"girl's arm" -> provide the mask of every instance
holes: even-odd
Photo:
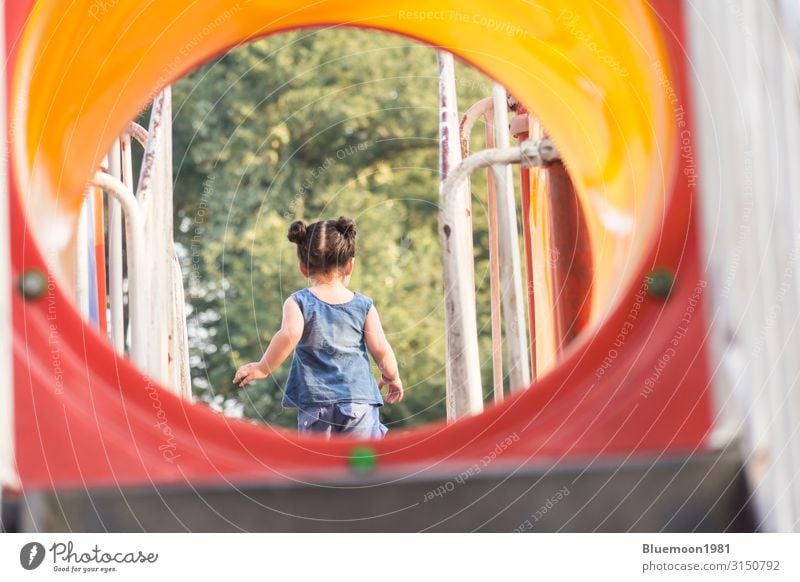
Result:
[[[233,382],[242,388],[253,381],[266,378],[279,367],[292,352],[301,338],[304,328],[304,320],[301,310],[295,301],[290,296],[283,305],[283,316],[281,328],[273,337],[260,361],[246,364],[239,368],[234,377]]]
[[[381,372],[380,388],[388,385],[387,402],[392,403],[402,400],[404,393],[402,383],[399,377],[399,371],[395,355],[387,340],[376,308],[372,306],[367,314],[364,331],[367,347]]]

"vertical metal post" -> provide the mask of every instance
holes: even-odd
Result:
[[[171,304],[172,288],[170,279],[172,254],[171,208],[172,202],[171,193],[172,177],[166,175],[166,167],[168,151],[166,140],[170,137],[167,123],[171,116],[171,93],[168,86],[161,92],[161,110],[157,126],[154,130],[158,133],[153,195],[151,203],[150,224],[148,231],[148,242],[153,263],[151,274],[150,298],[151,302],[151,338],[157,338],[151,353],[153,365],[152,372],[153,376],[166,386],[172,386],[171,369],[169,362],[171,356],[170,331],[172,327],[171,314]]]
[[[457,195],[460,208],[452,224],[442,224],[440,209],[440,239],[443,251],[446,344],[447,418],[452,421],[462,416],[481,412],[483,408],[479,361],[477,351],[473,352],[470,346],[477,341],[477,325],[475,311],[474,265],[472,251],[471,205],[469,189],[462,186]],[[440,166],[441,170],[440,201],[441,206],[444,182],[450,171],[462,160],[459,144],[459,123],[457,107],[454,64],[453,55],[444,51],[439,51],[440,145]],[[462,265],[455,264],[458,256],[466,256],[471,259]],[[453,253],[454,245],[461,247],[458,253]]]
[[[490,304],[492,356],[493,391],[494,403],[501,403],[504,398],[504,376],[503,371],[501,295],[500,281],[498,227],[494,179],[491,168],[487,168],[487,203],[490,275]],[[465,113],[460,125],[461,152],[464,159],[469,156],[471,132],[475,124],[481,117],[484,121],[485,149],[494,148],[493,100],[490,96],[473,104]],[[467,178],[467,188],[471,191],[471,180]]]
[[[96,290],[98,326],[100,333],[107,337],[108,331],[107,313],[108,309],[107,298],[108,294],[107,289],[105,227],[105,212],[103,190],[95,188],[93,195],[94,206],[93,210],[94,222],[94,259],[96,282]]]
[[[513,175],[510,165],[497,165],[492,167],[497,192],[498,230],[500,237],[500,270],[503,292],[503,308],[506,325],[506,342],[509,361],[511,390],[516,391],[528,388],[531,380],[528,353],[527,328],[524,311],[524,295],[522,285],[516,206],[513,187]],[[510,146],[510,136],[507,97],[505,88],[496,83],[493,88],[493,96],[496,140],[494,145],[501,150]]]
[[[697,141],[686,131],[682,137],[687,140],[680,156],[680,164],[694,163],[695,149],[701,171],[696,173],[708,271],[702,283],[711,305],[709,337],[717,365],[714,380],[716,421],[709,445],[721,447],[734,440],[741,449],[761,531],[800,532],[800,386],[800,327],[796,324],[800,309],[800,203],[797,198],[800,179],[797,161],[800,157],[800,100],[798,64],[789,50],[787,24],[800,22],[800,9],[795,2],[783,2],[780,13],[774,0],[756,3],[745,0],[732,0],[723,4],[691,0],[686,10]]]
[[[535,302],[533,266],[533,255],[531,221],[531,169],[524,167],[520,167],[520,176],[523,236],[525,257],[528,318],[531,377],[534,382],[537,376],[536,367],[536,333]],[[516,114],[511,121],[511,133],[520,143],[530,138],[531,119],[526,108],[521,102],[515,101],[513,108]],[[543,135],[536,135],[533,139],[541,139]]]
[[[120,204],[114,197],[108,196],[108,252],[110,331],[111,343],[119,353],[123,353],[125,348],[123,290],[122,220],[122,212]],[[109,173],[113,178],[123,181],[127,186],[131,179],[129,175],[131,163],[130,158],[130,138],[126,136],[122,144],[122,153],[120,149],[120,140],[115,140],[109,153]],[[120,153],[127,155],[124,173],[120,161]]]

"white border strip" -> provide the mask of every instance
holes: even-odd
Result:
[[[710,277],[709,294],[718,441],[738,435],[760,528],[767,531],[796,532],[800,527],[800,333],[800,204],[798,200],[800,145],[800,92],[776,1],[730,0],[726,3],[689,0],[686,11],[699,160],[705,261]]]
[[[0,81],[0,135],[4,136],[0,141],[0,323],[0,379],[0,485],[16,486],[18,482],[14,461],[13,384],[12,356],[11,293],[10,243],[8,197],[8,140],[6,120],[6,97],[5,92],[6,56],[3,60]],[[0,10],[0,46],[5,47],[5,8]]]

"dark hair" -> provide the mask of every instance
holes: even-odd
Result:
[[[355,222],[350,218],[340,216],[338,220],[326,220],[307,225],[302,221],[296,221],[291,224],[288,231],[288,239],[297,245],[297,257],[309,275],[329,273],[346,265],[349,260],[355,257],[356,247],[356,229]]]

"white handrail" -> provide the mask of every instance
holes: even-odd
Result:
[[[0,281],[6,282],[0,287],[0,321],[6,322],[0,329],[0,502],[2,495],[2,486],[19,487],[19,482],[15,462],[14,395],[12,347],[13,326],[11,324],[11,269],[8,178],[8,165],[0,162]],[[0,134],[6,137],[6,86],[4,82],[0,88]],[[0,10],[0,46],[5,46],[5,10]],[[0,145],[0,160],[8,160],[7,140],[3,139]]]
[[[143,127],[139,124],[135,122],[130,122],[127,132],[129,136],[133,137],[142,147],[146,147],[147,143],[149,139],[149,132]]]
[[[483,117],[486,123],[490,123],[493,110],[493,97],[486,97],[476,102],[466,110],[462,118],[460,125],[460,131],[462,146],[462,158],[469,156],[469,140],[472,130],[479,119]],[[484,149],[491,149],[491,146],[487,143]]]
[[[147,267],[144,263],[143,240],[143,227],[139,205],[134,195],[123,182],[103,172],[96,172],[90,184],[101,188],[113,196],[120,204],[127,222],[128,301],[129,305],[129,316],[131,336],[131,359],[142,368],[146,370],[146,359],[144,327],[144,289],[142,283],[142,274],[146,272]]]
[[[445,309],[448,337],[448,351],[452,358],[449,369],[453,370],[453,394],[482,394],[474,290],[463,276],[474,258],[464,242],[467,234],[464,220],[457,213],[462,212],[459,197],[455,195],[459,187],[470,174],[481,167],[521,163],[529,167],[538,166],[559,157],[549,140],[528,141],[514,147],[484,150],[468,157],[452,170],[443,184],[440,198],[439,231],[442,249],[445,295]]]

